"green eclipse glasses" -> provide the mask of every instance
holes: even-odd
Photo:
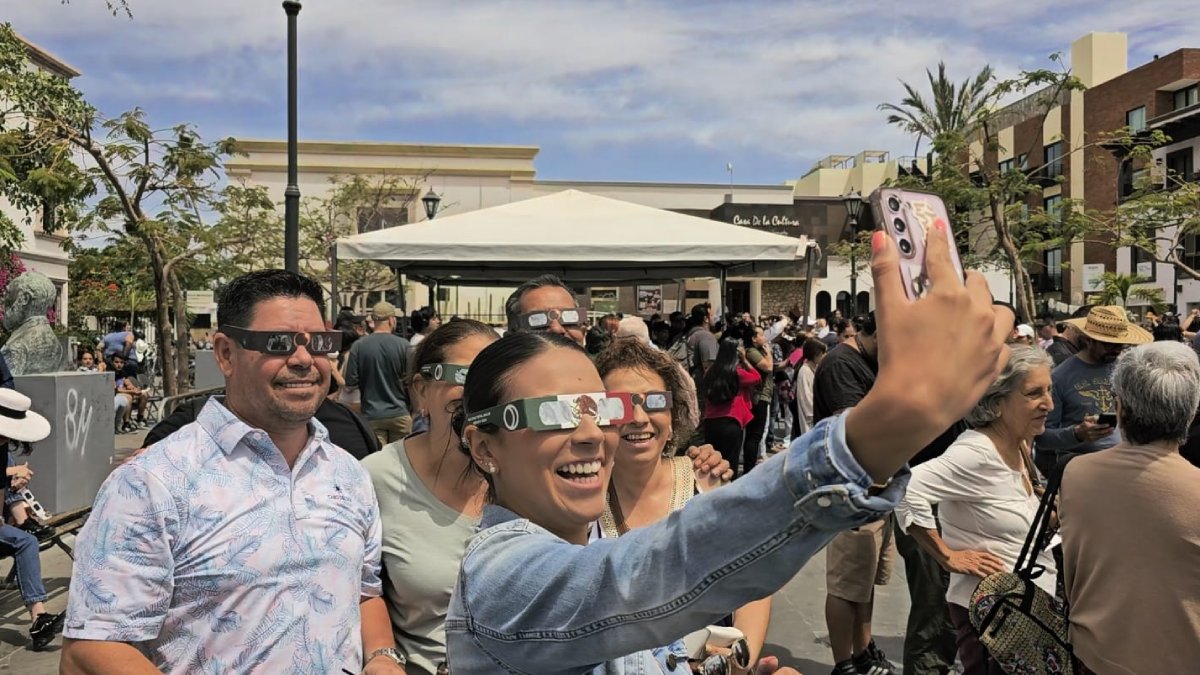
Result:
[[[218,331],[232,338],[241,348],[277,356],[289,356],[295,352],[298,347],[304,347],[311,355],[327,355],[340,350],[342,335],[337,331],[271,331],[253,330],[232,326],[219,326]]]
[[[428,379],[445,382],[457,385],[464,385],[468,370],[468,366],[445,363],[437,363],[435,364],[426,364],[420,368],[419,373],[424,377]]]
[[[594,393],[560,395],[521,399],[470,414],[466,417],[466,423],[482,427],[492,426],[512,431],[524,428],[540,431],[564,430],[577,428],[584,415],[593,416],[600,427],[624,424],[632,420],[635,406],[640,406],[647,412],[670,411],[672,399],[670,392],[649,392],[643,395],[624,392],[600,392]]]

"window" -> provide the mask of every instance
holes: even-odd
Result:
[[[363,207],[358,209],[357,216],[357,233],[371,232],[407,224],[409,220],[409,213],[407,207],[392,207],[370,208]]]
[[[1063,145],[1062,140],[1044,147],[1045,167],[1044,171],[1046,178],[1054,179],[1063,175]]]
[[[1134,275],[1146,281],[1156,281],[1156,266],[1155,258],[1149,253],[1137,247],[1130,247],[1130,268]],[[1150,236],[1150,241],[1154,241],[1152,232]]]
[[[1058,195],[1043,199],[1043,208],[1045,213],[1050,216],[1057,217],[1061,217],[1062,205],[1062,197]]]
[[[1009,159],[999,162],[998,168],[1000,175],[1004,175],[1013,170],[1014,166],[1014,159]]]
[[[1133,133],[1143,131],[1146,127],[1146,107],[1142,106],[1126,112],[1126,126],[1130,128]]]
[[[1200,100],[1200,85],[1193,85],[1191,86],[1174,92],[1173,97],[1174,105],[1174,109],[1177,110],[1197,104]]]
[[[1193,148],[1183,148],[1185,149],[1170,153],[1166,157],[1166,166],[1168,174],[1168,185],[1174,185],[1181,181],[1190,181],[1195,178],[1193,160]]]
[[[1200,268],[1200,235],[1190,234],[1183,237],[1180,243],[1183,249],[1181,257],[1184,264],[1193,269]]]
[[[1022,153],[1018,155],[1017,162],[1018,167],[1023,171],[1028,170],[1028,157],[1027,153]]]
[[[1042,289],[1046,291],[1061,291],[1063,287],[1062,284],[1062,248],[1047,249],[1043,255],[1043,262],[1045,269],[1044,283],[1042,285]]]

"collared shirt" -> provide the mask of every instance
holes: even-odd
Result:
[[[265,432],[248,426],[216,400],[210,400],[195,420],[112,473],[101,488],[88,521],[78,538],[64,634],[67,638],[131,643],[167,673],[337,673],[343,667],[358,673],[362,666],[360,598],[380,596],[380,519],[370,477],[354,458],[329,442],[326,429],[314,419],[310,424],[311,438],[291,469]]]
[[[668,518],[613,539],[603,539],[579,547],[499,506],[485,506],[480,531],[471,541],[464,556],[446,624],[450,672],[462,674],[507,672],[543,675],[612,675],[662,673],[651,650],[727,615],[732,609],[775,592],[839,532],[883,518],[894,508],[907,483],[908,471],[904,469],[880,495],[870,495],[872,481],[847,448],[843,414],[822,422],[768,462],[731,485],[698,496]]]

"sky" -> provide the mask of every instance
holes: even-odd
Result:
[[[805,174],[819,158],[871,149],[911,155],[914,139],[887,124],[878,104],[902,98],[901,79],[927,88],[924,71],[942,60],[960,81],[990,63],[1001,76],[1053,65],[1046,58],[1090,31],[1121,31],[1129,34],[1131,68],[1182,47],[1200,47],[1200,16],[1191,0],[1116,2],[1109,0],[913,0],[875,3],[856,0],[674,0],[304,0],[299,19],[299,123],[300,139],[531,145],[541,147],[535,165],[540,179],[726,183],[732,178],[738,183],[778,184]],[[128,0],[134,17],[112,16],[101,0],[0,0],[0,20],[85,73],[74,83],[107,116],[140,106],[158,128],[192,122],[203,137],[286,138],[286,19],[279,0]]]

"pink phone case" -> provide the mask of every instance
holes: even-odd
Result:
[[[886,232],[897,245],[900,252],[900,273],[909,299],[918,299],[928,292],[930,285],[925,264],[927,233],[939,218],[949,226],[951,222],[941,197],[932,193],[891,188],[879,188],[870,195],[869,199],[877,228]],[[951,257],[960,281],[964,280],[963,270],[951,229],[949,245]]]

